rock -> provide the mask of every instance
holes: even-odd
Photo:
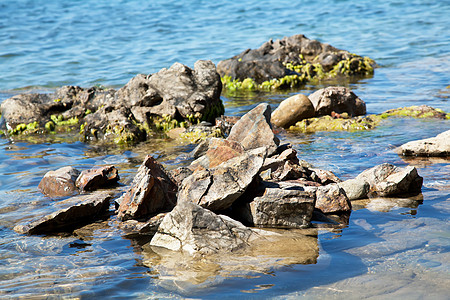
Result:
[[[175,206],[176,202],[177,185],[169,175],[165,171],[162,165],[158,163],[155,159],[147,155],[143,163],[139,168],[130,188],[122,197],[118,211],[118,218],[122,220],[145,218],[157,213],[170,210]]]
[[[191,168],[187,167],[179,167],[179,168],[169,171],[169,174],[170,176],[178,187],[181,185],[182,181],[193,173],[193,171]]]
[[[403,168],[399,168],[391,164],[385,163],[364,171],[356,177],[356,180],[369,183],[370,187],[370,192],[380,196],[384,196],[409,193],[415,193],[420,192],[423,182],[423,178],[419,176],[415,167],[409,166]]]
[[[316,193],[316,202],[315,207],[324,213],[329,213],[344,212],[351,211],[351,203],[346,195],[344,190],[339,187],[338,184],[330,184],[318,187]]]
[[[241,155],[230,159],[213,168],[207,169],[199,168],[183,181],[179,190],[178,197],[178,202],[192,202],[210,210],[217,211],[226,209],[230,207],[236,199],[244,193],[246,189],[258,174],[264,162],[266,155],[266,149],[262,147],[244,153]]]
[[[233,158],[244,154],[245,150],[243,146],[239,142],[217,138],[212,138],[208,140],[207,149],[204,155],[192,162],[190,168],[194,169],[199,166],[209,169],[209,168],[213,168]]]
[[[319,90],[310,95],[309,98],[314,107],[317,116],[329,115],[333,112],[340,114],[345,112],[352,116],[366,115],[366,106],[364,102],[353,93],[350,89],[343,87],[328,87]]]
[[[239,142],[244,148],[246,150],[255,149],[261,147],[267,147],[269,156],[275,153],[279,144],[279,140],[272,131],[272,127],[270,122],[271,114],[271,108],[267,103],[263,103],[254,108],[242,117],[232,128],[227,140]]]
[[[384,112],[381,115],[382,118],[395,117],[403,117],[424,118],[447,119],[450,119],[450,113],[447,113],[440,109],[436,109],[430,106],[426,105],[419,105],[421,106],[400,107],[402,108],[391,109]]]
[[[331,116],[324,116],[306,119],[299,122],[297,122],[295,126],[292,126],[288,129],[306,133],[312,133],[320,131],[363,131],[370,130],[378,126],[382,119],[379,115],[370,115],[366,116],[360,116],[349,118],[334,118]]]
[[[127,236],[134,235],[155,235],[163,219],[168,213],[160,213],[146,221],[128,220],[119,223],[118,227],[125,232]]]
[[[47,215],[23,225],[16,225],[14,228],[15,231],[22,234],[42,234],[55,233],[72,229],[84,225],[97,219],[108,210],[110,200],[113,196],[108,192],[94,192],[96,193],[85,195],[79,195],[62,201],[54,202],[50,209],[56,210]]]
[[[304,228],[309,226],[315,206],[315,194],[312,192],[306,192],[302,188],[286,190],[275,188],[267,188],[263,196],[255,198],[250,204],[252,219],[254,226],[267,227],[298,228]]]
[[[328,75],[344,74],[349,75],[373,73],[373,68],[374,62],[368,58],[364,58],[350,53],[319,42],[315,40],[311,40],[302,35],[295,35],[290,37],[286,37],[280,40],[266,42],[258,49],[248,49],[237,55],[229,59],[219,62],[217,66],[217,70],[222,77],[229,77],[231,81],[236,79],[242,82],[251,78],[257,85],[267,81],[270,85],[272,79],[280,79],[289,76],[296,76],[296,83],[300,84],[315,77],[319,78]],[[286,86],[279,83],[274,88]]]
[[[271,118],[271,123],[279,127],[288,128],[291,126],[304,119],[310,118],[315,116],[315,111],[314,107],[311,102],[307,96],[301,94],[297,94],[282,101],[275,111],[273,111]]]
[[[318,182],[323,185],[327,185],[331,183],[338,183],[342,181],[332,172],[333,171],[319,169],[311,168],[310,169],[311,171],[315,173],[315,174],[311,176],[313,178]]]
[[[361,181],[354,179],[350,179],[345,181],[338,184],[340,188],[342,188],[345,192],[349,200],[354,200],[366,198],[368,194],[370,189],[370,185],[369,183],[365,181]]]
[[[221,116],[217,118],[216,119],[215,124],[218,129],[219,127],[224,136],[228,136],[230,132],[232,127],[239,121],[240,117],[234,116]]]
[[[77,179],[75,184],[80,190],[87,191],[92,191],[116,183],[120,178],[118,174],[118,170],[114,166],[111,165],[107,166],[99,167],[87,170],[83,170]]]
[[[158,231],[150,242],[151,246],[163,247],[175,251],[182,251],[191,255],[198,254],[212,254],[224,251],[227,252],[232,252],[246,247],[249,241],[256,238],[257,234],[252,230],[226,216],[218,215],[191,202],[187,201],[179,201],[175,208],[165,216],[159,227]]]
[[[448,130],[439,134],[435,137],[419,140],[409,142],[403,145],[396,149],[397,153],[402,155],[409,156],[450,156],[450,130]]]
[[[38,186],[39,190],[45,195],[51,197],[55,197],[68,196],[73,194],[77,192],[78,190],[75,184],[76,180],[80,173],[81,172],[71,166],[67,166],[54,171],[50,171],[46,173],[40,182]]]

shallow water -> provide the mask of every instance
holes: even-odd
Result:
[[[365,169],[384,162],[415,165],[424,180],[423,194],[417,198],[379,199],[355,202],[348,226],[340,231],[319,231],[311,242],[319,250],[316,263],[282,263],[276,266],[248,260],[234,264],[205,264],[192,267],[188,275],[197,279],[195,283],[173,275],[182,272],[184,268],[161,268],[153,252],[141,247],[142,241],[127,239],[118,228],[115,217],[77,230],[73,234],[50,237],[17,235],[12,229],[17,224],[38,215],[52,203],[38,192],[37,185],[46,172],[69,164],[83,170],[95,165],[114,164],[118,168],[124,185],[129,183],[146,154],[152,154],[169,169],[187,163],[185,155],[194,146],[177,144],[161,137],[131,149],[101,147],[82,143],[71,137],[50,137],[35,143],[13,139],[0,138],[0,298],[43,298],[49,295],[73,297],[160,298],[234,298],[361,298],[444,299],[448,297],[450,282],[450,222],[450,165],[447,159],[406,160],[394,153],[393,148],[407,141],[433,136],[450,128],[448,121],[430,120],[389,119],[373,131],[354,133],[280,134],[281,141],[293,143],[301,158],[320,168],[332,170],[342,179],[352,178]],[[192,67],[197,59],[211,59],[216,63],[249,48],[259,47],[266,40],[300,33],[349,51],[375,59],[379,65],[373,77],[337,82],[351,88],[367,105],[368,113],[378,113],[395,107],[426,104],[449,112],[450,53],[450,3],[446,1],[322,1],[248,1],[215,3],[208,1],[83,1],[5,0],[0,2],[0,102],[15,94],[32,91],[50,91],[66,83],[86,87],[96,84],[118,88],[138,73],[152,73],[177,61]],[[223,97],[227,115],[241,115],[261,102],[268,102],[274,107],[296,90],[279,93],[258,93],[237,97]],[[306,85],[299,91],[308,94],[331,82]],[[280,246],[280,259],[288,257]],[[289,243],[298,241],[293,234]]]

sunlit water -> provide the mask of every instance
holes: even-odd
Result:
[[[129,184],[146,153],[153,155],[169,169],[186,163],[185,154],[194,146],[177,144],[166,139],[157,139],[130,149],[96,147],[67,137],[50,137],[36,144],[14,139],[0,139],[0,298],[41,298],[53,295],[71,297],[162,298],[185,297],[214,298],[300,298],[359,298],[448,299],[450,280],[450,228],[449,221],[450,165],[447,159],[405,160],[394,153],[393,148],[407,141],[433,136],[450,128],[448,121],[399,119],[390,119],[371,132],[299,134],[281,133],[281,139],[294,145],[300,156],[317,167],[332,170],[342,179],[352,178],[365,169],[384,162],[415,165],[424,180],[423,194],[414,200],[406,198],[354,202],[349,226],[340,231],[319,231],[317,240],[307,240],[319,251],[316,261],[300,259],[275,266],[237,257],[224,265],[193,265],[187,270],[163,264],[155,253],[141,247],[142,241],[127,239],[118,228],[116,217],[77,230],[71,235],[47,237],[18,235],[11,229],[17,224],[41,214],[52,202],[38,192],[37,185],[46,172],[69,164],[82,170],[96,165],[113,164],[119,169],[122,185]],[[177,61],[192,67],[197,59],[212,59],[215,63],[249,48],[259,47],[266,40],[300,33],[343,49],[375,59],[379,65],[372,78],[338,82],[349,87],[366,102],[368,113],[379,113],[387,109],[420,104],[426,104],[449,111],[450,59],[450,3],[446,1],[283,1],[188,1],[86,1],[2,0],[0,4],[0,102],[15,94],[34,90],[47,91],[68,84],[86,87],[96,84],[118,88],[138,73],[152,73]],[[227,115],[240,115],[261,102],[268,102],[274,107],[295,91],[273,94],[262,93],[239,97],[223,97]],[[308,94],[329,83],[304,86],[300,92]],[[280,259],[286,258],[281,244]],[[290,242],[297,242],[294,232]]]

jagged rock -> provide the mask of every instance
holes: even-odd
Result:
[[[342,188],[345,192],[349,200],[354,200],[366,198],[369,192],[370,188],[370,184],[367,182],[354,179],[349,179],[338,184],[340,188]]]
[[[271,123],[279,127],[288,128],[291,126],[304,119],[310,118],[315,116],[315,111],[314,107],[308,97],[302,94],[297,94],[282,101],[279,105],[273,112],[271,116]]]
[[[269,156],[275,153],[280,142],[273,132],[270,121],[271,115],[271,107],[266,103],[262,103],[243,116],[232,128],[227,140],[235,141],[238,142],[247,150],[263,147],[267,147]]]
[[[206,208],[214,211],[223,210],[229,208],[238,197],[244,193],[246,189],[258,174],[264,162],[266,155],[266,148],[262,147],[245,152],[239,156],[230,159],[213,168],[207,169],[199,168],[191,175],[183,180],[178,195],[178,202],[192,202]]]
[[[242,155],[245,151],[244,147],[238,142],[232,140],[228,140],[217,138],[212,138],[207,141],[207,149],[203,156],[202,156],[193,162],[190,167],[194,169],[199,166],[206,168],[213,168],[235,157]]]
[[[51,197],[69,196],[77,192],[78,190],[75,183],[80,173],[78,170],[70,166],[66,166],[68,167],[63,167],[54,171],[50,171],[46,173],[40,182],[38,186],[39,190],[45,195]]]
[[[419,140],[409,142],[401,146],[396,150],[399,154],[407,156],[450,156],[450,130],[448,130],[439,134],[435,137]]]
[[[318,182],[322,184],[323,185],[327,185],[331,183],[338,183],[342,181],[332,172],[333,171],[319,169],[311,168],[310,169],[313,173],[314,171],[314,175],[310,176],[313,178]]]
[[[316,202],[315,207],[324,213],[328,213],[343,212],[351,211],[351,203],[346,195],[344,190],[339,187],[338,184],[330,184],[318,187],[316,191]]]
[[[272,79],[284,77],[288,75],[296,75],[308,78],[325,75],[320,73],[332,71],[348,75],[372,73],[374,61],[352,54],[347,51],[338,49],[326,44],[321,43],[315,40],[311,40],[302,35],[295,35],[290,37],[284,37],[283,39],[274,41],[270,40],[257,49],[248,49],[237,55],[227,60],[220,61],[217,66],[217,70],[222,77],[226,76],[230,76],[232,80],[236,79],[243,81],[247,78],[251,78],[257,83],[261,83]]]
[[[147,155],[143,163],[139,168],[130,188],[122,197],[118,211],[118,218],[124,221],[130,219],[136,219],[148,217],[152,214],[170,210],[175,206],[176,202],[177,185],[169,175],[165,171],[162,165],[158,163],[155,159]]]
[[[277,188],[267,188],[263,196],[257,197],[250,203],[250,207],[252,218],[252,222],[254,226],[269,227],[298,228],[304,228],[309,226],[315,206],[315,194],[312,192],[308,192],[299,187],[296,189],[290,189],[286,190]]]
[[[127,220],[119,223],[118,227],[122,230],[128,235],[155,235],[162,221],[167,214],[168,213],[161,213],[156,215],[145,221],[131,220]]]
[[[328,87],[319,90],[308,96],[314,107],[317,116],[327,115],[331,115],[332,111],[339,114],[346,113],[351,116],[357,116],[366,114],[366,107],[365,102],[356,96],[350,89],[343,87]]]
[[[57,211],[51,212],[47,215],[23,225],[17,225],[13,228],[16,232],[24,234],[40,234],[55,233],[72,229],[84,225],[89,222],[93,222],[108,210],[110,200],[112,197],[111,193],[107,192],[94,192],[96,193],[85,195],[80,195],[61,201],[55,202],[50,208]]]
[[[215,124],[218,129],[219,127],[224,136],[228,136],[230,132],[232,127],[239,121],[240,117],[232,116],[221,116],[217,118],[216,119]]]
[[[86,170],[83,170],[76,180],[76,185],[80,190],[87,191],[92,191],[116,183],[120,178],[118,174],[118,170],[114,166],[110,165],[108,166],[104,166],[90,169]]]
[[[188,201],[179,201],[173,210],[165,216],[159,227],[158,231],[150,242],[151,246],[163,247],[175,251],[182,251],[191,255],[198,254],[213,254],[223,251],[232,252],[246,247],[251,240],[257,238],[258,234],[253,230],[226,216],[218,215],[200,206]]]
[[[179,167],[179,168],[169,171],[170,176],[174,181],[177,186],[180,186],[183,180],[189,176],[193,173],[193,170],[191,168],[187,167]]]
[[[399,168],[391,164],[385,163],[367,170],[363,172],[356,177],[356,180],[369,183],[370,187],[370,192],[380,196],[386,196],[400,194],[420,192],[423,182],[423,178],[419,176],[415,167],[407,166],[403,168]]]

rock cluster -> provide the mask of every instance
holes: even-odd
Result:
[[[50,94],[21,94],[5,100],[0,107],[2,115],[4,129],[10,134],[54,132],[66,131],[76,129],[87,140],[104,139],[120,143],[132,143],[145,140],[148,130],[161,128],[166,129],[181,125],[185,127],[199,120],[213,121],[224,113],[224,108],[220,97],[222,85],[214,64],[210,61],[197,61],[192,69],[179,63],[175,63],[168,69],[163,69],[154,74],[146,75],[138,75],[130,80],[125,86],[117,90],[94,87],[86,89],[75,86],[65,86]]]

